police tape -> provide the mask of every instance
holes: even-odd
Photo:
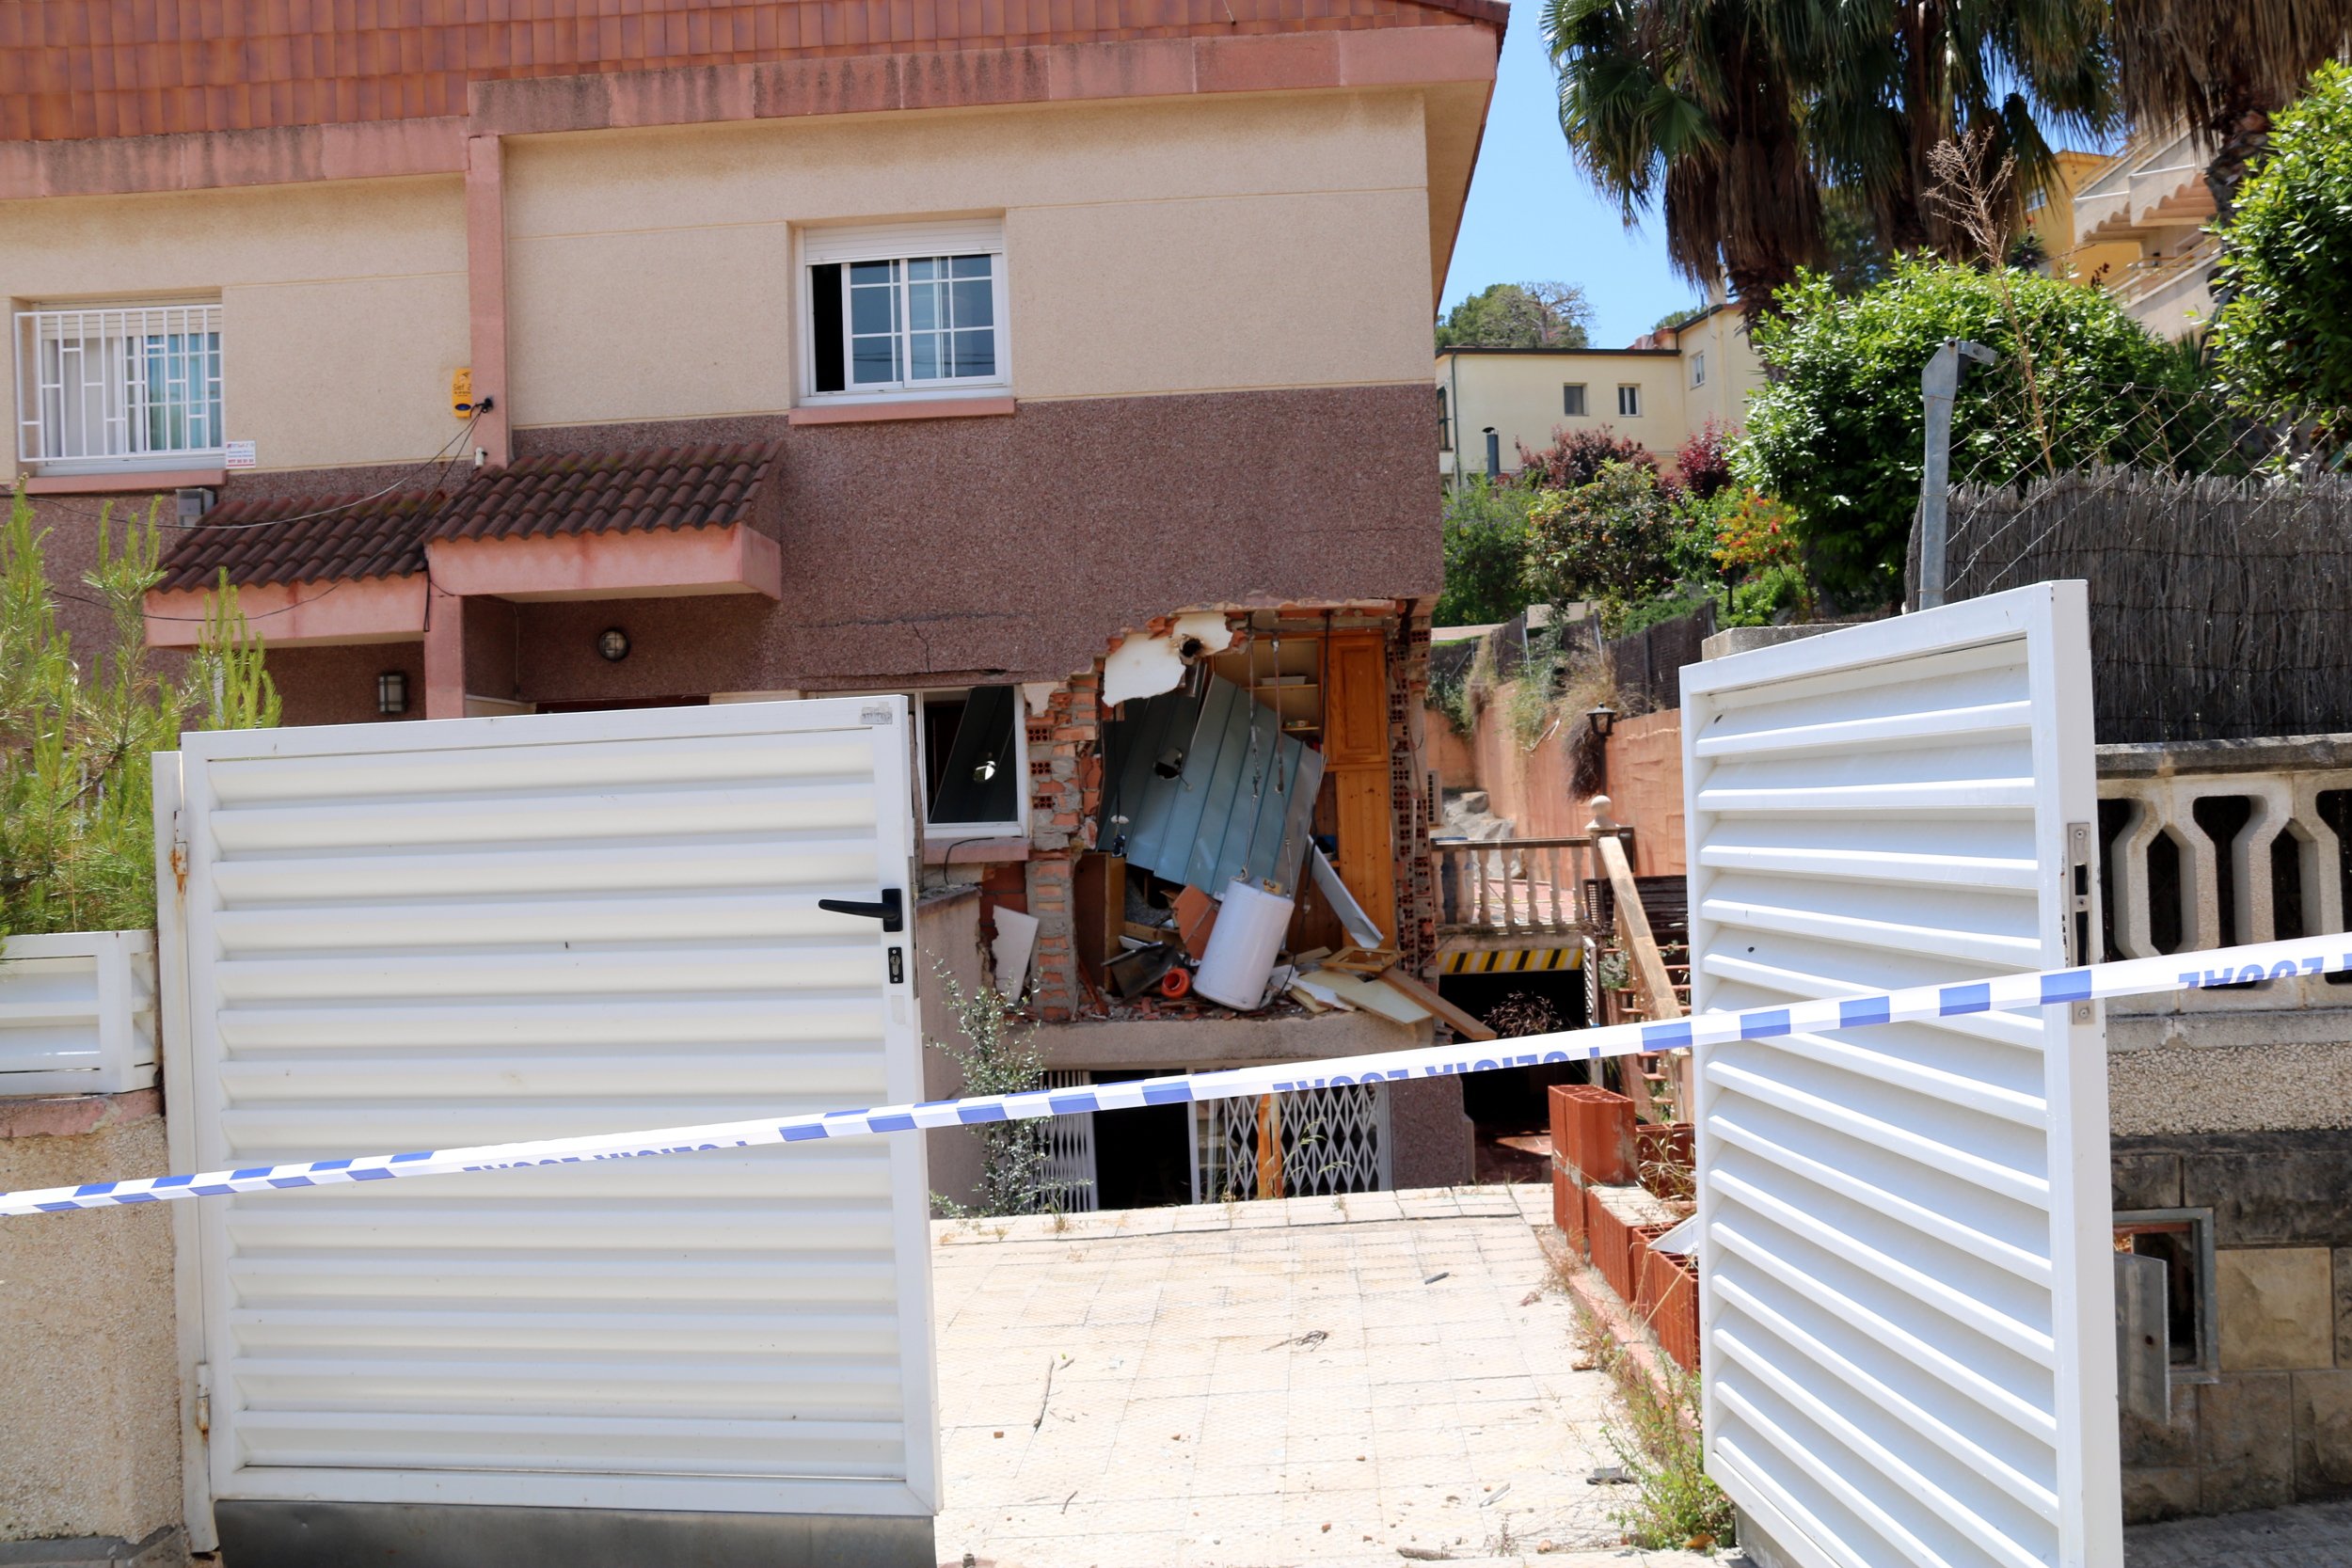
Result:
[[[635,1159],[1235,1098],[1545,1065],[2025,1008],[2093,1003],[2109,998],[2352,971],[2352,935],[2340,934],[1883,992],[1863,992],[1772,1007],[1485,1041],[1485,1055],[1454,1045],[1022,1093],[426,1151],[369,1155],[0,1194],[0,1217],[399,1179]]]

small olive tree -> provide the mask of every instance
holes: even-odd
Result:
[[[28,501],[19,493],[0,535],[0,935],[151,927],[155,919],[151,752],[176,749],[184,730],[273,726],[279,704],[262,664],[262,646],[241,614],[224,576],[196,652],[176,683],[155,672],[145,643],[145,595],[161,578],[155,515],[117,531],[109,508],[101,512],[96,566],[83,580],[113,620],[111,647],[77,651],[57,622],[58,593],[46,573],[43,545]]]
[[[1021,1022],[996,986],[983,982],[968,991],[943,964],[937,969],[961,1040],[927,1037],[927,1044],[946,1055],[960,1070],[963,1080],[960,1094],[974,1097],[1027,1093],[1043,1085],[1043,1055],[1035,1024]],[[1047,1179],[1043,1123],[1028,1120],[975,1124],[971,1129],[982,1146],[982,1173],[970,1206],[935,1194],[935,1204],[951,1217],[994,1217],[1033,1213],[1061,1207],[1068,1196]]]

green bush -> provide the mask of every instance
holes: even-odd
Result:
[[[2271,131],[2269,156],[2238,189],[2235,217],[2222,232],[2224,261],[2219,284],[2226,300],[2211,340],[2217,363],[2232,389],[2253,401],[2299,403],[2332,411],[2352,408],[2352,69],[2329,63],[2313,74],[2306,97],[2279,117]]]
[[[1493,483],[1481,476],[1447,494],[1443,513],[1443,585],[1433,621],[1440,626],[1482,625],[1510,620],[1531,602],[1524,581],[1524,567],[1529,540],[1528,511],[1536,492],[1511,483]]]
[[[1734,451],[1740,479],[1789,506],[1806,567],[1815,582],[1846,604],[1861,607],[1896,600],[1920,483],[1924,425],[1919,380],[1929,358],[1946,339],[1974,340],[2001,356],[2001,367],[1966,377],[1954,410],[1953,476],[2015,478],[2034,468],[2146,459],[2154,432],[2146,389],[2169,381],[2182,362],[2101,290],[2026,274],[1994,274],[1912,257],[1896,261],[1892,277],[1855,295],[1840,295],[1825,275],[1804,274],[1777,297],[1786,314],[1759,320],[1753,340],[1770,378],[1748,404],[1746,433]],[[2039,419],[2020,397],[2021,344],[2031,361]]]
[[[1618,636],[1629,608],[1661,595],[1676,585],[1679,524],[1671,495],[1649,467],[1628,462],[1604,463],[1592,482],[1572,488],[1541,490],[1528,515],[1531,538],[1524,578],[1532,598],[1558,605],[1586,599],[1599,605],[1605,633]]]
[[[0,935],[151,927],[155,919],[151,752],[175,750],[184,730],[266,726],[278,721],[278,699],[262,666],[262,645],[242,618],[225,577],[199,647],[177,685],[154,673],[145,644],[144,594],[161,578],[154,517],[116,533],[109,509],[100,515],[97,566],[84,580],[113,617],[113,645],[80,657],[57,624],[57,594],[46,576],[42,534],[35,533],[31,507],[20,493],[0,538]]]

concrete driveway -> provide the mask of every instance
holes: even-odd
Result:
[[[1586,1482],[1595,1465],[1615,1463],[1602,1435],[1603,1375],[1575,1370],[1574,1313],[1549,1277],[1530,1220],[1549,1224],[1545,1189],[1487,1187],[1127,1212],[1070,1219],[938,1225],[934,1253],[946,1511],[937,1522],[942,1560],[1025,1568],[1489,1561],[1581,1568],[1705,1563],[1697,1555],[1623,1550],[1610,1516],[1625,1491]]]

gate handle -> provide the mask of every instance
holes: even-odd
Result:
[[[879,900],[871,902],[852,899],[820,898],[817,907],[824,911],[881,920],[883,932],[896,933],[904,929],[903,898],[901,889],[886,888],[881,891]]]

